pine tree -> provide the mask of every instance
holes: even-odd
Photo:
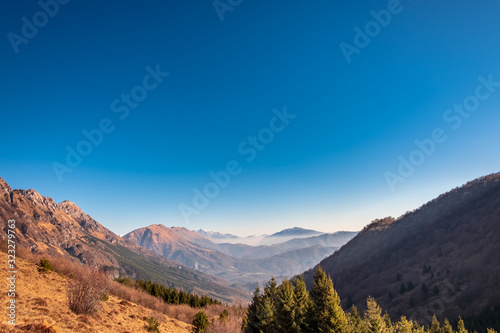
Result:
[[[446,317],[443,323],[443,324],[443,325],[441,329],[441,333],[453,333],[453,329],[450,323]]]
[[[433,315],[432,321],[430,326],[429,329],[429,333],[440,333],[441,331],[440,324],[435,315]]]
[[[393,328],[392,327],[392,324],[389,314],[386,312],[383,316],[382,318],[385,324],[385,327],[389,329]]]
[[[291,282],[285,279],[278,288],[276,308],[276,314],[277,326],[278,332],[291,333],[300,332],[300,329],[297,324],[295,318],[296,309],[296,305],[293,286]]]
[[[273,276],[266,284],[264,288],[264,293],[262,301],[257,309],[257,313],[258,317],[261,322],[262,332],[273,332],[273,333],[277,331],[277,314],[276,307],[278,300],[278,294],[277,283]]]
[[[425,333],[428,331],[426,331],[424,326],[420,326],[418,322],[414,321],[416,322],[413,322],[414,327],[412,332],[415,333]]]
[[[386,326],[384,321],[381,315],[382,311],[380,307],[377,303],[374,298],[370,296],[367,300],[367,309],[365,313],[365,320],[369,332],[380,333],[385,331]]]
[[[245,328],[245,332],[250,333],[259,333],[261,329],[261,324],[257,315],[257,310],[260,305],[262,301],[262,296],[260,293],[260,289],[258,284],[253,295],[252,302],[247,310],[247,324]]]
[[[413,329],[413,322],[412,320],[408,321],[405,316],[402,316],[400,320],[397,324],[397,332],[400,333],[412,333]]]
[[[257,319],[260,324],[260,332],[265,333],[272,333],[276,332],[276,314],[274,305],[272,300],[270,296],[266,294],[263,295],[262,301],[258,304],[257,309]]]
[[[313,309],[311,327],[312,331],[321,333],[325,332],[340,333],[347,332],[347,320],[344,312],[340,305],[340,299],[333,286],[333,283],[330,277],[327,277],[326,273],[318,266],[314,278],[313,286],[310,293],[311,298],[313,302]]]
[[[208,317],[204,311],[201,311],[197,313],[196,314],[192,323],[194,327],[194,332],[199,333],[206,333],[210,324]]]
[[[348,321],[349,331],[355,333],[362,332],[364,331],[363,322],[356,306],[352,305],[350,313],[347,316]]]
[[[457,326],[457,333],[468,333],[468,332],[465,327],[463,319],[460,316],[459,319]]]
[[[307,292],[305,283],[302,276],[298,276],[293,280],[294,292],[294,298],[296,306],[295,315],[295,322],[300,332],[309,332],[309,324],[311,315],[312,303],[308,292]]]
[[[272,303],[276,303],[277,301],[278,290],[277,289],[277,283],[273,276],[266,284],[264,288],[264,295],[265,295],[271,299]]]
[[[406,291],[406,287],[404,283],[401,283],[400,288],[400,294],[404,294]]]

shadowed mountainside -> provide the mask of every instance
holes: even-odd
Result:
[[[419,208],[397,219],[389,218],[374,221],[337,252],[320,262],[321,267],[332,276],[335,287],[341,297],[343,306],[348,308],[352,302],[363,310],[367,296],[373,296],[394,320],[403,314],[427,323],[435,312],[439,318],[475,315],[487,306],[492,306],[500,301],[500,174],[493,174],[475,180],[442,195]],[[312,285],[313,270],[303,273],[308,286]]]

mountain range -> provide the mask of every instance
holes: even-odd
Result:
[[[68,201],[57,203],[33,190],[13,190],[0,177],[0,226],[4,231],[0,237],[6,239],[7,220],[15,219],[18,232],[16,239],[17,246],[32,252],[63,256],[85,264],[102,266],[113,276],[127,276],[144,280],[151,280],[188,291],[211,296],[227,302],[248,302],[256,282],[268,281],[272,275],[277,279],[293,277],[301,272],[308,287],[312,287],[314,270],[319,265],[331,276],[344,308],[354,305],[364,311],[367,297],[372,296],[394,320],[403,315],[427,324],[435,313],[439,319],[462,316],[469,322],[482,321],[476,318],[493,318],[500,305],[500,172],[476,179],[439,196],[420,207],[397,218],[388,217],[372,221],[360,232],[321,233],[313,230],[292,228],[271,235],[251,236],[271,245],[251,245],[238,243],[239,236],[201,230],[193,231],[180,227],[168,227],[158,224],[137,229],[121,237],[107,229],[81,210],[75,203]]]
[[[272,239],[281,238],[284,242],[272,245],[251,246],[244,244],[222,243],[214,243],[209,236],[214,235],[209,233],[192,231],[178,227],[167,227],[161,224],[157,224],[135,230],[125,235],[124,238],[167,258],[192,268],[227,280],[235,287],[254,290],[256,282],[267,281],[271,276],[280,279],[288,278],[313,266],[322,259],[331,254],[357,234],[353,232],[343,232],[332,234],[325,234],[315,231],[297,228],[284,231],[285,236],[277,235],[271,235]],[[288,240],[294,232],[298,237],[306,237]]]

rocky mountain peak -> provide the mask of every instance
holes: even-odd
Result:
[[[2,192],[8,193],[12,192],[12,190],[10,186],[0,177],[0,193],[4,194]]]
[[[74,217],[76,215],[80,216],[81,215],[85,215],[78,205],[77,206],[74,202],[67,200],[65,200],[57,205],[58,207],[69,215]]]
[[[23,197],[31,201],[37,206],[47,209],[51,211],[55,211],[57,209],[57,205],[53,199],[49,197],[45,197],[41,195],[36,191],[33,189],[26,190],[18,189],[13,191],[18,193]]]

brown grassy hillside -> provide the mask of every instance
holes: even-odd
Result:
[[[17,257],[16,261],[17,269],[16,300],[17,304],[17,324],[14,328],[6,323],[6,316],[2,314],[1,332],[27,332],[25,331],[52,333],[65,332],[147,332],[144,327],[149,317],[155,317],[161,320],[160,332],[177,333],[190,332],[190,325],[171,318],[132,302],[110,295],[108,301],[102,302],[102,310],[94,316],[78,315],[69,310],[67,291],[69,279],[55,272],[49,274],[39,273],[35,264]],[[5,267],[0,272],[0,290],[7,291],[7,273]],[[9,301],[6,292],[1,292],[0,297],[0,303],[4,310]],[[6,253],[0,251],[0,262],[7,263]]]

